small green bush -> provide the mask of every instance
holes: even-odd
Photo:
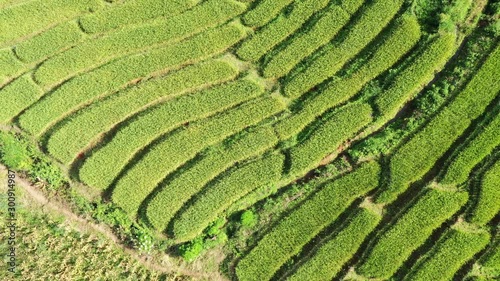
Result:
[[[240,222],[243,227],[251,227],[255,226],[258,221],[258,219],[257,214],[256,214],[251,210],[247,210],[243,212],[240,217]]]
[[[14,170],[23,170],[25,171],[31,169],[33,162],[30,156],[25,144],[20,142],[14,135],[1,132],[0,135],[0,158],[3,163],[8,167]]]
[[[204,232],[210,237],[214,237],[220,234],[222,230],[220,229],[225,225],[226,221],[224,218],[220,218],[216,220],[209,225]]]
[[[142,253],[150,254],[154,246],[154,242],[153,237],[148,228],[143,226],[139,226],[135,225],[137,226],[132,227],[132,234],[134,246],[137,249]]]
[[[186,261],[191,262],[193,261],[200,255],[204,248],[203,243],[203,238],[200,237],[190,242],[183,244],[179,247],[179,252],[180,254]]]

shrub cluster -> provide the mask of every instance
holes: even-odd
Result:
[[[236,268],[236,273],[240,281],[253,280],[269,280],[278,269],[290,258],[301,250],[303,246],[317,235],[323,229],[334,221],[355,199],[372,190],[378,185],[380,168],[376,161],[364,164],[353,172],[335,181],[326,183],[321,189],[276,225],[272,230],[261,239],[258,243],[238,264]]]
[[[26,137],[21,135],[2,131],[0,134],[0,161],[8,167],[13,170],[24,172],[27,174],[31,181],[37,183],[41,182],[46,187],[57,190],[64,186],[68,181],[59,168],[52,163],[48,158],[35,147],[32,144]]]
[[[194,239],[179,246],[179,253],[182,257],[182,258],[188,262],[192,262],[205,250],[207,250],[216,246],[227,242],[228,238],[227,234],[224,232],[223,227],[225,223],[225,219],[219,219],[214,222],[205,230],[203,234]]]

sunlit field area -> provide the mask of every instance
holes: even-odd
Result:
[[[95,0],[0,0],[0,159],[2,164],[69,213],[98,226],[115,238],[108,242],[126,248],[123,259],[112,258],[113,248],[92,251],[95,262],[110,268],[107,276],[98,266],[78,267],[83,272],[43,271],[44,280],[234,280],[246,281],[285,280],[303,281],[316,280],[498,280],[500,273],[500,2],[492,0]],[[46,233],[63,233],[61,245],[76,249],[67,253],[76,260],[93,249],[94,240],[28,209],[18,227],[18,252],[32,252],[38,238],[56,247],[58,239]],[[4,270],[5,280],[39,280],[21,265],[17,275]],[[60,268],[64,258],[39,259],[24,255],[23,264],[42,262]],[[38,224],[45,226],[33,239],[25,239]],[[7,217],[7,197],[2,198],[0,213]],[[124,272],[117,272],[113,265],[124,264]]]

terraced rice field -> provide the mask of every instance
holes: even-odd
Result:
[[[18,128],[37,142],[41,150],[65,167],[71,180],[85,184],[169,241],[170,245],[191,245],[217,221],[228,237],[226,263],[220,267],[233,280],[451,280],[500,278],[499,251],[500,191],[500,59],[498,2],[464,0],[448,1],[390,0],[134,0],[112,1],[13,0],[0,2],[0,124]],[[261,219],[248,231],[235,230],[230,221],[247,209]],[[270,204],[282,200],[277,212],[269,211]]]

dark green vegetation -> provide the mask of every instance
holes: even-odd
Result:
[[[0,133],[0,158],[7,166],[53,189],[81,214],[111,226],[124,243],[144,254],[159,250],[191,262],[220,254],[219,270],[234,280],[360,280],[367,278],[402,280],[455,280],[498,277],[498,237],[496,228],[499,222],[500,88],[499,4],[495,1],[449,0],[210,0],[44,1],[0,0],[0,27],[8,31],[23,19],[17,29],[0,34],[0,121],[3,129],[19,133]],[[74,195],[91,191],[87,199]]]

